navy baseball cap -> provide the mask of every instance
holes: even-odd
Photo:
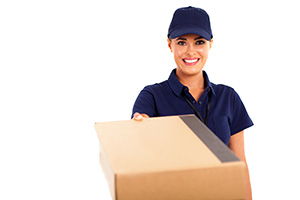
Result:
[[[169,27],[168,34],[168,38],[169,38],[173,39],[182,35],[188,34],[190,33],[197,34],[201,36],[205,39],[210,41],[213,37],[211,29],[209,16],[206,11],[200,8],[189,6],[190,7],[185,7],[179,8],[174,12],[172,20]]]

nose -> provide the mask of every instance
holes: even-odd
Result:
[[[186,54],[190,56],[193,56],[196,52],[194,47],[193,44],[189,44],[188,46],[187,44]]]

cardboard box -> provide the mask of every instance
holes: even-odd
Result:
[[[122,121],[96,123],[95,126],[100,142],[100,162],[105,175],[107,179],[113,200],[198,200],[245,199],[246,178],[246,168],[245,163],[240,161],[222,141],[216,136],[194,115],[181,115],[179,116],[157,117],[145,119],[141,121],[130,120]]]

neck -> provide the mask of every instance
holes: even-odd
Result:
[[[195,89],[204,89],[205,86],[204,83],[203,71],[202,70],[198,73],[193,75],[188,75],[181,72],[180,70],[176,69],[176,74],[178,78],[178,79],[183,85],[187,86],[190,90]]]

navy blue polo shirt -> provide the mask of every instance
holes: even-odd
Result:
[[[152,117],[178,115],[191,114],[195,114],[195,112],[191,106],[187,102],[183,95],[185,95],[199,112],[203,119],[207,119],[206,124],[211,131],[215,133],[227,146],[231,136],[253,125],[253,123],[248,114],[244,105],[236,91],[231,87],[221,84],[215,84],[210,82],[206,72],[203,71],[205,85],[205,89],[198,100],[195,100],[189,92],[188,88],[181,83],[179,81],[176,75],[176,69],[173,69],[167,81],[165,81],[151,85],[145,86],[139,94],[134,104],[131,117],[132,119],[134,112],[144,113]],[[208,107],[208,101],[209,103],[209,110]]]

